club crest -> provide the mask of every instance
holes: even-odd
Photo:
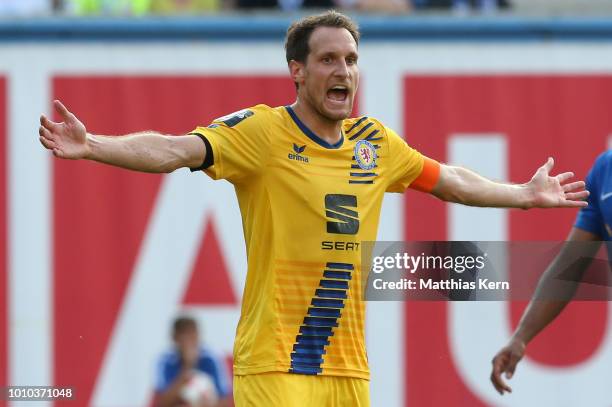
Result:
[[[377,156],[375,147],[369,141],[363,140],[359,140],[356,144],[354,148],[354,153],[355,159],[359,167],[364,170],[370,170],[376,166],[376,160]]]

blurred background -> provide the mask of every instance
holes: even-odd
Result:
[[[413,147],[440,161],[467,166],[497,180],[525,182],[549,155],[556,159],[556,171],[573,170],[582,180],[598,155],[612,144],[612,2],[608,0],[101,0],[0,0],[0,299],[0,384],[74,386],[77,399],[53,404],[64,406],[152,406],[159,357],[172,346],[171,323],[178,314],[189,314],[199,322],[201,342],[230,369],[232,346],[245,276],[246,260],[239,212],[232,185],[184,170],[166,176],[132,173],[87,162],[54,160],[37,142],[39,113],[51,114],[51,101],[59,97],[94,133],[117,134],[149,129],[181,135],[218,117],[261,102],[274,106],[292,103],[296,95],[284,62],[283,37],[288,24],[302,15],[333,7],[353,15],[361,25],[360,64],[362,77],[355,115],[369,114],[398,131]],[[575,303],[530,345],[512,381],[514,393],[500,398],[489,383],[490,359],[509,337],[526,304],[515,302],[444,303],[426,302],[372,302],[368,304],[367,332],[373,406],[521,406],[611,407],[610,371],[612,352],[609,303],[598,302]],[[382,240],[564,240],[573,222],[576,210],[485,210],[446,205],[415,191],[386,197],[378,238]],[[521,278],[521,270],[508,266],[509,278]],[[0,400],[0,406],[19,405]]]

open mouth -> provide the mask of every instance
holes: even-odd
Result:
[[[340,102],[345,102],[348,96],[348,88],[345,86],[338,85],[331,88],[327,91],[327,96],[330,100]]]

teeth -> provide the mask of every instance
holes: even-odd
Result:
[[[334,90],[346,90],[348,89],[344,86],[335,86],[331,89]]]

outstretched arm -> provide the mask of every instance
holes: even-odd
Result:
[[[196,136],[191,135],[183,136],[174,136],[164,135],[151,131],[143,132],[114,137],[89,134],[82,122],[63,105],[60,101],[56,100],[53,104],[63,121],[58,123],[52,121],[42,114],[40,120],[39,139],[43,146],[52,151],[56,157],[68,159],[88,159],[115,166],[137,171],[157,173],[168,173],[182,167],[196,168],[202,164],[206,155],[206,149],[204,143]]]
[[[547,269],[540,279],[533,298],[524,313],[518,326],[507,345],[496,354],[492,361],[491,381],[496,390],[501,394],[512,391],[502,378],[504,372],[507,379],[511,379],[518,363],[522,359],[527,344],[542,330],[556,318],[569,302],[575,293],[582,275],[590,263],[583,260],[592,258],[599,248],[601,238],[594,234],[577,228],[573,228],[568,238],[568,242],[594,242],[589,244],[575,245],[569,244],[564,247]],[[561,283],[558,278],[562,271],[564,275]],[[576,267],[566,267],[571,264],[576,264]]]
[[[443,200],[472,206],[489,207],[504,207],[528,209],[534,207],[546,208],[553,207],[582,207],[587,205],[586,199],[589,193],[584,190],[585,185],[584,181],[566,182],[575,175],[570,172],[563,173],[553,177],[549,175],[554,165],[554,160],[550,157],[545,164],[539,168],[529,182],[517,185],[494,182],[464,168],[445,165],[441,165],[439,181],[432,191],[434,195]]]

